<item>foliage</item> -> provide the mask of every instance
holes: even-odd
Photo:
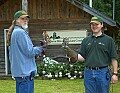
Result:
[[[116,6],[115,9],[115,20],[120,23],[120,0],[114,0],[116,1],[115,6]]]
[[[106,15],[107,16],[111,17],[112,19],[112,0],[95,0],[93,1],[92,2],[92,7],[102,13]],[[89,4],[89,0],[79,0],[82,1],[84,3]]]
[[[44,57],[43,63],[37,66],[38,68],[38,73],[40,77],[45,78],[52,79],[67,78],[71,79],[82,78],[83,76],[84,64],[81,62],[72,63],[68,64],[64,62],[62,63],[56,62],[58,61],[53,60],[48,57],[46,57],[45,59]]]
[[[118,46],[119,48],[120,44],[120,30],[116,39],[116,43]]]
[[[92,0],[92,7],[102,13],[111,18],[113,17],[113,1],[115,1],[115,15],[114,13],[115,17],[115,20],[120,23],[120,16],[119,18],[120,13],[120,9],[119,4],[120,4],[120,0]],[[80,1],[88,5],[89,5],[89,1],[91,0],[78,0]]]
[[[116,40],[117,49],[118,51],[117,50],[118,54],[118,73],[120,78],[120,29],[117,37]]]

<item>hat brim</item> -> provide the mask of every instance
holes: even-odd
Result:
[[[30,16],[28,15],[24,15],[20,16],[20,18],[24,18],[25,17],[30,18]]]
[[[101,22],[98,21],[91,21],[90,24],[92,23],[96,23],[97,24]]]

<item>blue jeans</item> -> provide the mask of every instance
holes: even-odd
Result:
[[[107,67],[105,68],[104,68],[96,70],[92,70],[88,68],[85,68],[84,75],[84,84],[86,93],[109,93],[110,86],[110,82],[111,78],[110,73],[108,67]]]
[[[34,93],[34,79],[32,79],[31,81],[30,76],[26,76],[26,77],[21,78],[23,77],[15,77],[16,83],[16,93]]]

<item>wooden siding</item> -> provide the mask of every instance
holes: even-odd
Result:
[[[29,15],[30,15],[32,19],[59,19],[57,18],[62,19],[68,19],[66,18],[71,19],[80,19],[78,18],[83,19],[88,18],[91,16],[80,9],[77,8],[65,0],[28,0],[28,7]]]
[[[28,12],[32,20],[33,19],[83,19],[90,18],[90,15],[81,10],[82,9],[77,8],[65,0],[28,0]],[[5,21],[12,20],[13,18],[14,13],[17,11],[21,9],[22,1],[23,0],[15,0],[13,3],[13,0],[8,0],[5,2],[0,7],[0,21]]]
[[[15,1],[11,0],[6,0],[8,1],[4,2],[5,3],[1,5],[0,8],[0,21],[4,21],[13,20],[13,17],[15,16],[13,16],[15,12],[21,9],[21,0],[13,0]]]
[[[71,4],[65,0],[28,0],[28,13],[30,16],[29,29],[29,33],[34,45],[39,45],[39,40],[42,39],[42,35],[41,35],[43,31],[58,30],[68,30],[72,29],[75,30],[82,29],[89,29],[88,22],[89,24],[90,18],[91,16],[87,13],[80,9],[79,9]],[[4,51],[4,34],[3,32],[5,28],[6,30],[10,26],[13,19],[14,13],[19,10],[21,10],[21,6],[22,0],[14,0],[14,3],[13,0],[7,0],[4,4],[0,5],[0,33],[1,31],[0,38],[0,74],[3,73],[5,73],[5,61],[4,56],[5,58]],[[58,46],[48,46],[48,49],[46,55],[50,57],[53,57],[61,55],[65,55],[62,50],[61,47],[61,45],[56,45]],[[79,48],[79,45],[70,45],[70,47],[76,50]],[[41,59],[36,59],[36,62],[40,62]]]
[[[68,30],[72,29],[76,30],[81,29],[89,29],[88,22],[89,24],[90,15],[83,11],[77,8],[65,0],[29,0],[28,3],[28,12],[31,18],[30,20],[29,29],[30,36],[34,44],[35,45],[39,45],[39,40],[42,39],[42,35],[41,35],[43,31],[60,30]],[[46,55],[50,57],[56,57],[54,56],[64,55],[64,54],[61,48],[61,45],[55,46],[48,46],[48,49]],[[71,45],[71,47],[75,47],[73,46]]]

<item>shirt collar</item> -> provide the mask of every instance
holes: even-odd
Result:
[[[17,29],[18,28],[22,29],[26,32],[28,33],[28,31],[27,31],[20,26],[19,25],[15,25],[14,29],[15,27]]]
[[[100,36],[96,36],[98,37],[102,37],[106,34],[102,33]],[[93,33],[92,36],[92,37],[96,37]]]

